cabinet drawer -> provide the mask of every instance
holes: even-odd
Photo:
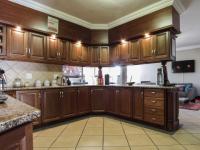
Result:
[[[144,114],[144,121],[151,123],[157,124],[160,125],[164,125],[164,116],[161,116],[149,114]]]
[[[144,89],[144,97],[153,97],[160,98],[164,98],[164,90],[160,89]]]
[[[161,116],[164,116],[164,110],[163,109],[151,107],[145,106],[144,111],[145,114],[149,114]]]
[[[156,98],[149,97],[145,97],[144,100],[144,106],[158,107],[162,109],[164,108],[164,99]]]

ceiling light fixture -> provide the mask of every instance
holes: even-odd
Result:
[[[21,29],[22,31],[21,26],[16,26],[15,30],[17,31],[21,31]]]
[[[56,34],[53,34],[49,37],[54,40],[56,39]]]
[[[126,44],[128,42],[124,39],[122,39],[121,42],[122,44]]]
[[[80,47],[82,43],[81,41],[78,41],[75,43],[77,47]]]
[[[150,34],[149,33],[145,33],[145,38],[149,38],[150,36]]]

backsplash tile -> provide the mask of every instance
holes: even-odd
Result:
[[[62,73],[62,65],[47,64],[37,63],[28,62],[12,61],[0,60],[0,68],[4,69],[7,80],[7,85],[8,87],[12,87],[13,86],[13,82],[16,77],[21,78],[23,82],[29,82],[31,86],[34,85],[35,80],[41,80],[42,82],[47,79],[51,81],[52,80],[54,75],[61,75]],[[27,73],[31,73],[32,74],[32,78],[31,80],[26,79],[26,75]]]

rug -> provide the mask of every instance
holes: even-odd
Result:
[[[200,100],[199,99],[195,99],[195,100],[192,101],[194,102],[183,103],[185,104],[179,104],[179,108],[182,109],[195,110],[196,111],[200,110]]]

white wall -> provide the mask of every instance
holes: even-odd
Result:
[[[193,83],[193,84],[197,89],[198,95],[200,95],[200,49],[192,49],[194,50],[178,51],[176,55],[177,60],[188,60],[192,59],[195,60],[195,72],[193,73],[172,73],[171,64],[171,62],[168,62],[167,66],[168,72],[168,77],[170,82],[173,83]],[[128,79],[127,77],[128,82],[130,79],[131,74],[132,76],[132,81],[136,81],[134,82],[139,83],[144,80],[149,81],[156,82],[157,70],[157,68],[161,67],[161,65],[160,63],[156,63],[154,64],[146,64],[142,65],[128,66],[127,71],[128,69],[127,75]]]

